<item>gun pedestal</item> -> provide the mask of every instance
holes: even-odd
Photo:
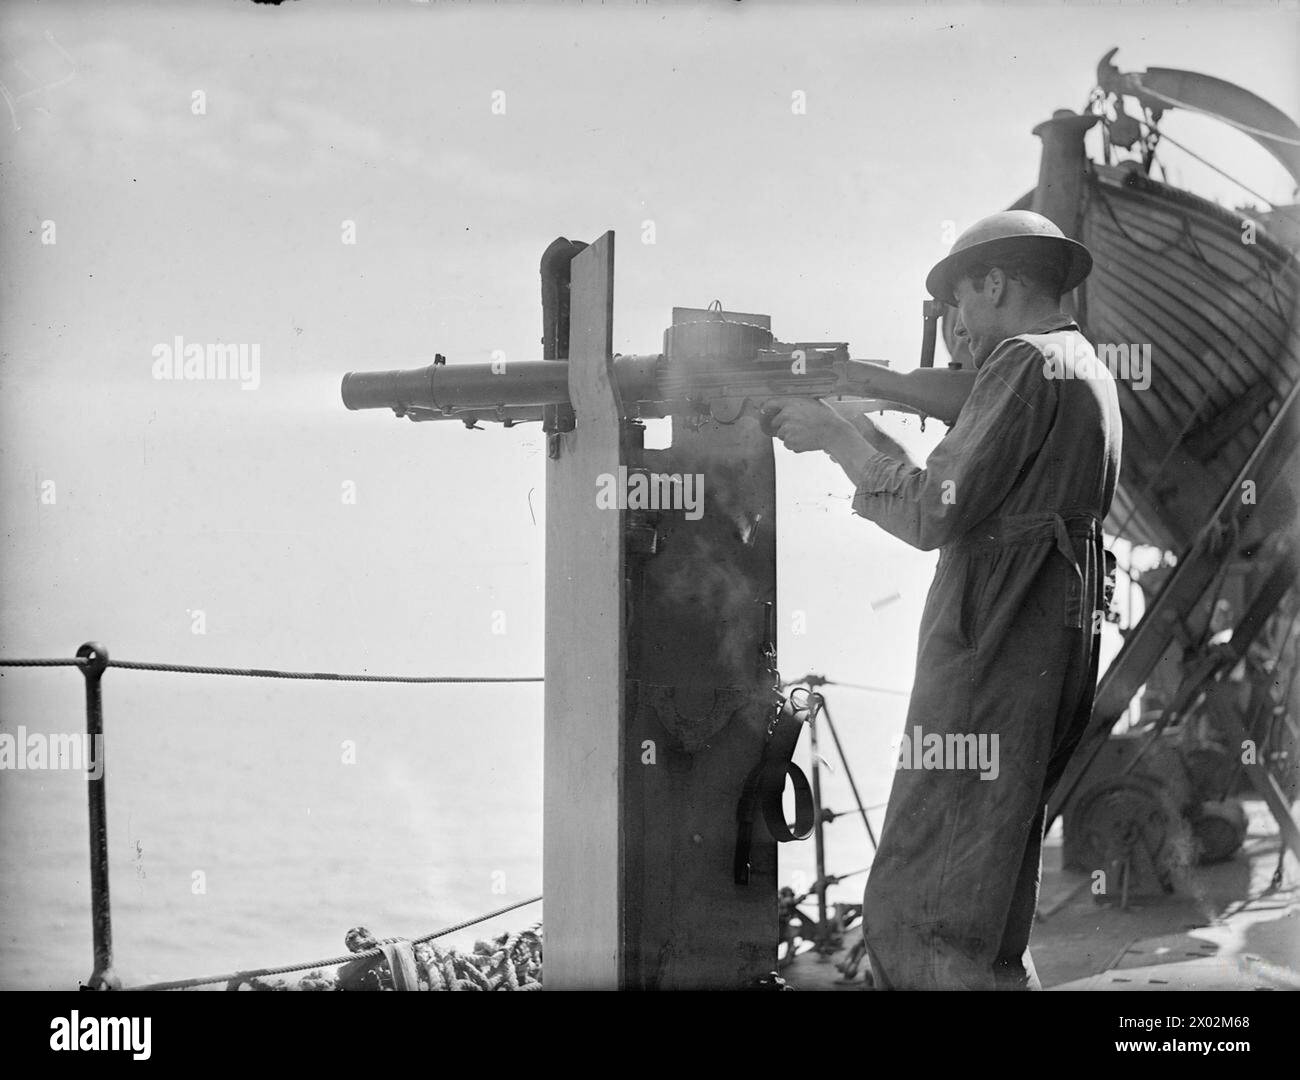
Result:
[[[544,863],[546,988],[738,988],[776,968],[776,844],[756,829],[748,886],[732,880],[737,808],[747,774],[760,758],[774,707],[775,491],[773,444],[754,423],[676,425],[670,448],[645,450],[642,423],[624,418],[612,372],[613,232],[571,256],[565,282],[543,281],[544,305],[570,303],[566,319],[547,309],[546,326],[566,325],[570,417],[552,421],[547,464]],[[686,323],[698,316],[678,310],[667,348],[682,353],[700,347]],[[735,316],[755,331],[757,316]]]

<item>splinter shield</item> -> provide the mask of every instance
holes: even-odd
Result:
[[[776,967],[775,843],[761,831],[750,850],[751,884],[739,887],[732,878],[737,809],[746,776],[760,758],[772,710],[775,591],[775,486],[772,442],[748,415],[729,425],[676,422],[670,449],[644,450],[641,425],[626,418],[611,378],[613,235],[609,232],[570,261],[568,356],[573,423],[555,423],[547,463],[547,542],[544,874],[547,988],[738,988]],[[688,363],[693,331],[683,328],[668,344]],[[739,333],[766,336],[766,319]],[[677,312],[683,324],[700,313]]]
[[[622,782],[627,755],[624,745],[624,676],[626,649],[623,534],[624,510],[600,506],[597,499],[599,479],[620,469],[623,422],[607,368],[612,349],[613,232],[608,232],[572,259],[568,343],[570,401],[577,424],[562,423],[550,437],[547,466],[543,873],[545,936],[544,986],[548,989],[609,989],[624,986],[623,911],[626,894],[621,855],[623,827]]]

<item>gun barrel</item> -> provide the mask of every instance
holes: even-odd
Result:
[[[432,366],[410,370],[396,370],[369,372],[350,372],[344,375],[341,387],[342,401],[349,410],[404,407],[425,404],[432,400]]]
[[[413,370],[347,373],[342,380],[342,399],[347,408],[355,410],[377,408],[430,410],[452,416],[460,412],[510,406],[536,406],[566,403],[568,399],[568,364],[562,361],[529,361],[495,364],[437,364]]]

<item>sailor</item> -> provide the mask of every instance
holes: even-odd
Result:
[[[920,627],[917,664],[905,731],[941,735],[949,746],[993,743],[1001,757],[995,771],[958,757],[943,768],[898,769],[865,895],[864,935],[876,985],[883,989],[1040,989],[1028,947],[1040,876],[1045,804],[1089,718],[1096,684],[1099,634],[1105,604],[1102,526],[1116,488],[1121,446],[1121,420],[1115,382],[1073,320],[1061,311],[1061,299],[1091,272],[1091,254],[1046,218],[1028,211],[1008,211],[983,219],[964,232],[926,278],[931,295],[956,308],[956,337],[968,348],[978,375],[954,425],[922,466],[866,416],[851,422],[820,401],[769,402],[777,435],[794,452],[825,450],[856,486],[853,510],[914,547],[940,552]],[[869,393],[870,373],[860,364],[861,383]]]

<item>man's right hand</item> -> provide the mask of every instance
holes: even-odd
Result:
[[[847,438],[861,443],[852,423],[840,415],[825,402],[809,398],[778,398],[765,401],[760,409],[768,430],[795,454],[818,450],[830,452]]]
[[[871,442],[873,437],[879,430],[873,419],[864,412],[863,401],[823,399],[825,404],[840,416],[849,422],[861,436]]]
[[[896,439],[881,428],[875,418],[864,412],[862,408],[863,402],[825,400],[823,403],[849,422],[857,433],[872,449],[905,462],[915,468],[923,467],[912,452]]]

